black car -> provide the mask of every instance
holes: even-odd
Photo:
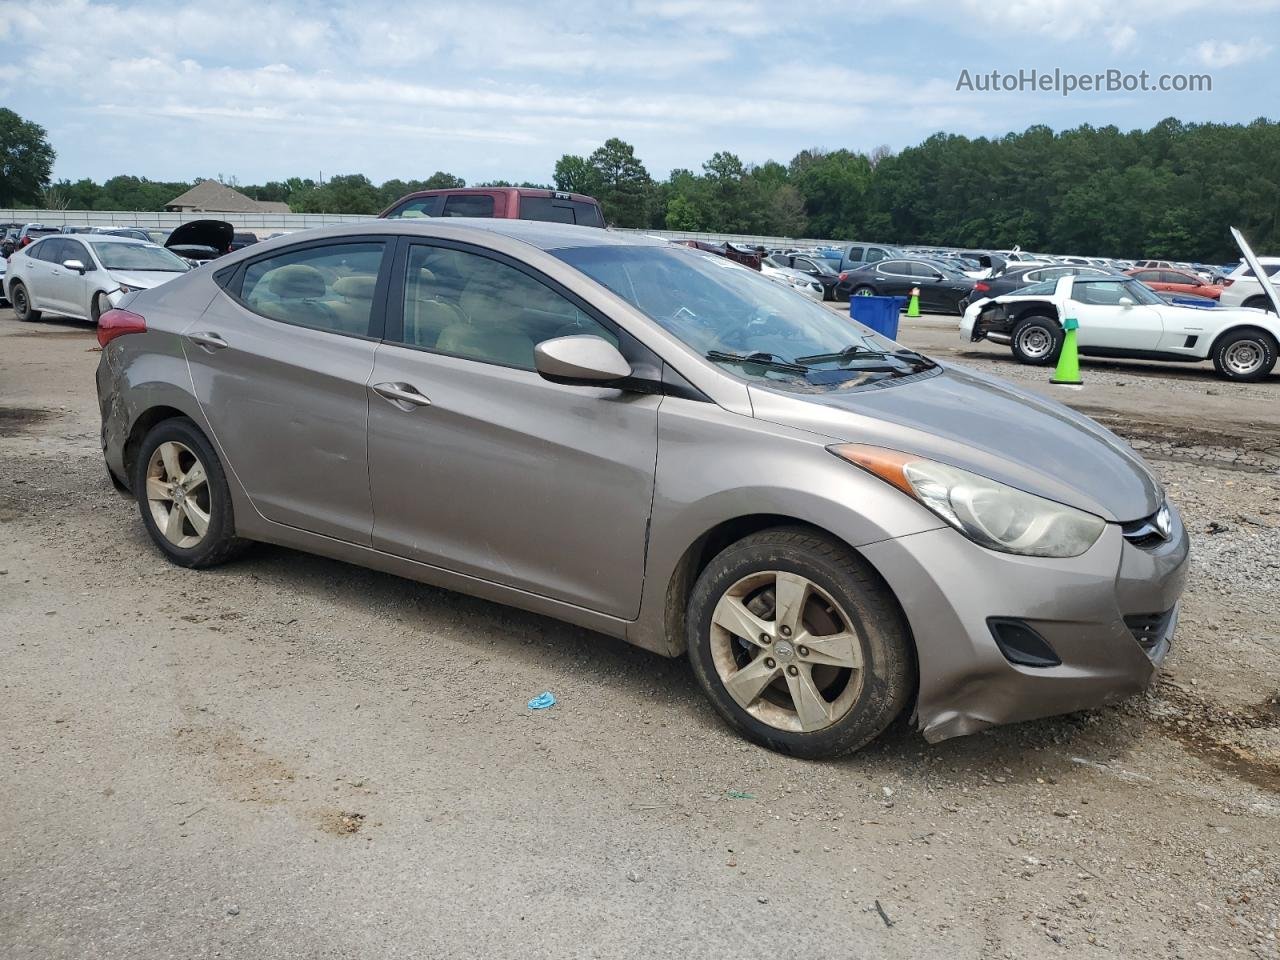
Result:
[[[1012,293],[1026,286],[1046,280],[1055,280],[1060,277],[1070,275],[1096,276],[1100,277],[1114,275],[1110,272],[1096,267],[1069,265],[1047,265],[1041,264],[1022,267],[1013,267],[996,276],[974,282],[969,296],[962,304],[962,309],[972,302],[986,298],[993,298]]]
[[[975,283],[972,279],[944,264],[932,260],[911,258],[884,260],[840,273],[836,290],[836,299],[846,300],[853,296],[871,295],[884,296],[909,296],[912,288],[918,288],[920,309],[933,312],[963,313],[962,302],[967,300]]]
[[[823,285],[823,300],[834,300],[836,288],[839,282],[839,274],[830,261],[817,255],[785,254],[775,254],[765,259],[766,263],[781,269],[791,269],[803,272]]]
[[[257,235],[255,233],[246,231],[235,231],[229,248],[233,251],[241,249],[246,246],[259,242]]]

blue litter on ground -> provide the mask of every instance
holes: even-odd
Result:
[[[550,708],[556,704],[556,699],[550,691],[546,691],[530,700],[528,704],[529,709],[534,710],[542,710]]]

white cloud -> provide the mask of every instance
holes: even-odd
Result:
[[[1263,58],[1272,50],[1271,46],[1256,36],[1245,41],[1239,42],[1216,40],[1206,40],[1198,44],[1193,51],[1194,60],[1204,66],[1213,69],[1231,67]]]

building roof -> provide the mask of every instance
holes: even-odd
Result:
[[[205,212],[248,213],[290,213],[288,203],[255,200],[220,182],[206,179],[167,203],[165,209],[181,209]]]

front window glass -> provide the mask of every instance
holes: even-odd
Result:
[[[131,271],[186,272],[189,268],[186,261],[167,250],[151,244],[107,243],[96,243],[94,248],[104,268],[110,270]]]
[[[612,245],[554,250],[553,254],[620,296],[691,348],[739,376],[807,389],[820,385],[861,382],[869,372],[879,376],[906,373],[932,363],[914,354],[912,362],[900,361],[893,353],[899,346],[842,315],[831,312],[804,295],[713,254],[674,245],[668,247]]]

